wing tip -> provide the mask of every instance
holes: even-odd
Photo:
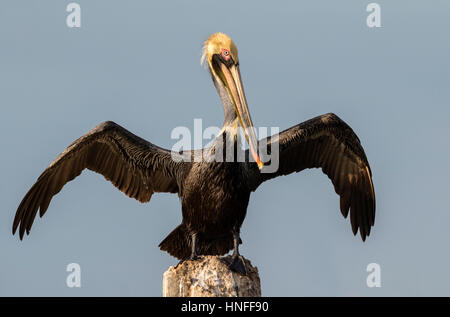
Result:
[[[366,237],[370,235],[369,234],[365,232],[362,231],[360,227],[360,235],[363,242],[367,241],[366,240]]]
[[[19,231],[19,236],[20,240],[23,240],[24,232],[23,228],[22,230],[22,224]]]

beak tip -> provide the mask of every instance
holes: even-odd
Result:
[[[264,168],[264,163],[258,160],[257,164],[260,171],[261,169],[262,171],[263,166]]]

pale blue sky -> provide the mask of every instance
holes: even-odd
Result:
[[[340,215],[338,198],[328,178],[316,169],[267,182],[251,196],[247,217],[242,228],[242,254],[259,267],[263,296],[292,296],[329,295],[333,296],[450,295],[450,256],[448,252],[448,225],[450,218],[449,168],[450,62],[450,3],[446,1],[380,1],[382,28],[370,29],[366,26],[366,5],[371,1],[152,1],[78,1],[82,10],[82,28],[70,30],[65,23],[67,1],[7,1],[0,3],[0,154],[1,181],[0,243],[2,252],[0,264],[0,295],[65,296],[161,296],[162,272],[178,261],[158,249],[159,242],[181,222],[181,207],[176,195],[155,194],[149,204],[141,204],[125,196],[99,175],[88,171],[66,186],[53,200],[44,218],[36,220],[30,236],[21,241],[11,234],[12,219],[22,197],[49,163],[70,143],[102,121],[112,120],[159,146],[170,148],[175,141],[169,136],[175,126],[193,127],[193,118],[203,118],[204,126],[221,125],[223,114],[219,99],[207,72],[200,64],[201,46],[210,33],[221,31],[230,35],[239,47],[241,70],[254,125],[286,128],[320,114],[334,112],[352,127],[361,140],[371,165],[377,198],[376,226],[365,243],[352,235],[349,221]],[[79,262],[82,272],[82,288],[75,289],[66,287],[66,264]],[[366,287],[366,265],[372,262],[380,263],[382,288]]]

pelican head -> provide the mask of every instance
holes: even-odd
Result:
[[[233,105],[238,119],[250,148],[251,153],[259,168],[262,169],[263,165],[257,153],[257,140],[253,125],[248,108],[240,74],[239,65],[238,51],[236,46],[230,37],[222,33],[213,33],[206,41],[203,48],[202,62],[206,61],[209,69],[214,80],[225,88],[228,95]]]

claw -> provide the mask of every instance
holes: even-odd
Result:
[[[176,264],[175,268],[179,268],[177,267],[181,265],[185,262],[188,261],[195,261],[200,259],[200,256],[194,255],[193,257],[192,255],[188,257],[179,261],[178,264]]]
[[[222,257],[221,260],[228,265],[229,269],[236,272],[240,273],[243,275],[247,275],[247,270],[245,262],[243,257],[239,255],[232,255],[234,256],[230,256]]]

